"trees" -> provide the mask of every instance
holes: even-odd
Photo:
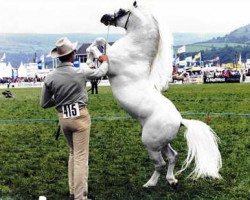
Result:
[[[211,60],[219,56],[220,60],[220,63],[231,63],[235,62],[236,57],[238,61],[238,59],[240,54],[241,54],[242,63],[246,61],[246,59],[250,59],[250,46],[244,46],[246,47],[240,46],[234,46],[236,47],[228,46],[228,45],[223,48],[213,48],[210,50],[202,51],[202,60]],[[194,52],[193,55],[195,54]]]

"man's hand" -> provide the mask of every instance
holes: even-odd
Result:
[[[108,56],[106,55],[101,55],[100,57],[99,55],[98,61],[101,62],[101,63],[106,61],[107,63],[108,61]]]

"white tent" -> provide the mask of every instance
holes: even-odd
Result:
[[[26,77],[32,78],[36,78],[35,77],[38,73],[38,64],[36,63],[25,63],[24,65],[26,69],[27,73],[27,76]]]
[[[7,66],[6,63],[1,63],[0,68],[0,77],[11,78],[12,76],[12,67],[10,63],[9,62]]]
[[[18,73],[17,71],[18,77],[27,77],[27,70],[25,66],[24,67],[23,63],[21,63],[18,69]]]
[[[11,78],[13,73],[12,72],[12,65],[9,63],[11,62],[9,62],[5,70],[5,74],[6,76],[4,77],[8,77]]]
[[[4,76],[4,70],[6,66],[6,63],[4,62],[0,62],[0,78],[3,78]]]

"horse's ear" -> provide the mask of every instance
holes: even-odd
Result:
[[[136,9],[137,7],[137,1],[134,1],[133,5]]]

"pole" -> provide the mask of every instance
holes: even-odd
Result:
[[[108,30],[106,38],[106,42],[104,48],[104,55],[106,55],[107,50],[107,46],[109,34],[110,25],[108,25]]]
[[[200,53],[200,67],[201,65],[201,51]]]

